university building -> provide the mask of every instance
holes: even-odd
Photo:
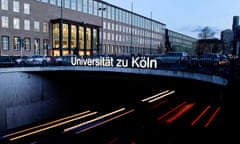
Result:
[[[165,51],[165,31],[166,25],[160,22],[133,12],[132,10],[127,10],[100,0],[0,0],[0,55],[4,56],[7,55],[48,55],[57,56],[73,54],[84,55],[127,55],[134,54],[153,55],[161,53]]]
[[[197,49],[198,39],[192,37],[175,31],[171,30],[166,28],[165,30],[166,30],[165,36],[166,36],[165,40],[166,44],[165,42],[166,51],[184,51],[188,53],[188,55],[197,55]]]

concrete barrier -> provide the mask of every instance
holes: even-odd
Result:
[[[58,112],[63,109],[62,104],[61,106],[63,100],[59,97],[60,95],[52,81],[43,76],[37,75],[33,73],[21,72],[12,72],[8,73],[0,73],[0,130],[8,129],[13,128],[48,118],[55,116],[60,113]]]
[[[176,71],[158,70],[136,69],[105,68],[87,67],[21,67],[17,68],[6,68],[0,69],[0,130],[5,130],[44,120],[58,117],[68,113],[75,113],[87,108],[95,109],[118,106],[120,104],[127,102],[130,106],[133,101],[154,91],[166,87],[175,87],[184,83],[187,88],[187,86],[183,80],[187,80],[187,82],[193,81],[211,85],[216,85],[221,87],[227,84],[227,79],[215,76]]]

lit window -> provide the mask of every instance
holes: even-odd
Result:
[[[68,24],[63,24],[63,48],[68,48],[69,44],[69,33]]]
[[[1,0],[1,6],[2,10],[8,10],[8,0]]]
[[[26,3],[24,3],[24,14],[30,14],[30,4]]]
[[[30,30],[30,20],[24,20],[24,30]]]
[[[80,49],[84,49],[84,44],[85,46],[84,41],[85,40],[84,33],[84,27],[80,26],[79,27],[79,45]]]
[[[76,42],[77,38],[77,27],[74,25],[72,25],[71,28],[71,48],[76,48],[77,46],[77,40]]]
[[[18,37],[14,36],[13,41],[14,50],[20,50],[20,41],[19,43],[20,37]]]
[[[8,28],[8,17],[6,16],[2,16],[2,27],[4,28]]]
[[[20,19],[18,18],[13,18],[13,28],[16,29],[20,29]]]
[[[60,47],[59,44],[59,36],[60,38],[59,33],[59,24],[53,24],[53,48],[59,48]]]
[[[20,10],[20,6],[19,1],[15,1],[15,0],[13,2],[13,12],[19,12]]]
[[[48,30],[48,23],[44,22],[46,23],[43,23],[43,32],[46,32],[47,34]]]
[[[87,44],[86,45],[88,50],[92,49],[91,48],[91,40],[92,42],[91,36],[92,38],[91,33],[91,29],[90,28],[86,28],[86,40]]]

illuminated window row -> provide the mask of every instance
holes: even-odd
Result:
[[[57,21],[55,22],[54,20],[53,25],[53,37],[52,41],[54,50],[53,53],[54,56],[59,56],[61,51],[62,51],[63,55],[73,54],[80,55],[90,55],[98,53],[98,29],[93,27],[90,27],[79,24],[72,24],[71,22],[62,24],[62,32],[60,31],[61,23]],[[62,41],[61,43],[61,39],[62,37]],[[61,44],[62,42],[62,46],[61,48]]]

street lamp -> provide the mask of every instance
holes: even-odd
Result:
[[[101,48],[103,52],[103,11],[107,10],[106,9],[104,6],[104,8],[102,7],[97,9],[100,11],[101,11],[101,24],[102,28],[101,33]]]
[[[61,10],[60,21],[60,56],[64,55],[63,54],[63,0],[61,0],[61,8],[60,6]]]
[[[131,41],[130,54],[131,56],[133,53],[133,1],[131,4]]]
[[[150,25],[151,29],[150,44],[150,55],[152,55],[152,39],[153,32],[153,28],[152,24],[153,26],[152,21],[153,21],[152,18],[152,11],[151,14],[151,27]]]

